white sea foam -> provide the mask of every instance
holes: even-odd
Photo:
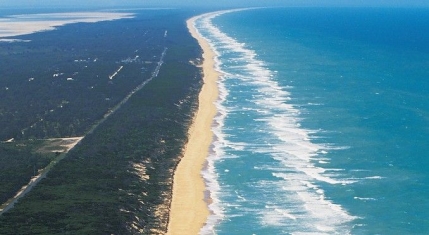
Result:
[[[368,176],[370,177],[365,177],[365,179],[382,179],[386,177],[378,176]]]
[[[372,198],[367,198],[359,197],[355,197],[353,198],[357,200],[368,201],[375,201],[378,199]]]
[[[215,227],[221,220],[231,218],[232,214],[225,214],[229,209],[243,207],[240,203],[255,200],[234,190],[230,192],[228,186],[218,183],[219,174],[228,174],[232,171],[217,172],[216,163],[223,160],[242,157],[237,154],[228,153],[228,148],[238,152],[248,151],[261,157],[268,156],[277,162],[278,166],[274,167],[270,165],[253,168],[260,171],[270,171],[274,178],[270,180],[261,180],[252,186],[264,193],[264,199],[254,204],[266,203],[264,208],[255,211],[255,208],[240,208],[241,211],[249,211],[260,219],[261,226],[276,226],[288,228],[289,233],[296,234],[349,234],[351,228],[346,224],[355,218],[339,205],[334,203],[325,196],[325,191],[317,184],[324,183],[335,185],[346,185],[356,182],[356,179],[344,179],[341,175],[342,169],[327,169],[320,167],[318,163],[326,164],[330,162],[325,156],[330,150],[338,148],[326,145],[316,144],[311,141],[312,135],[317,131],[302,129],[300,123],[300,111],[288,102],[291,94],[287,91],[290,87],[283,87],[275,80],[279,73],[268,70],[264,62],[257,59],[257,53],[246,48],[246,44],[241,43],[225,34],[212,24],[212,19],[218,16],[233,11],[222,11],[201,15],[196,21],[195,26],[200,35],[207,39],[212,49],[216,53],[215,65],[221,76],[218,84],[220,93],[216,106],[218,110],[212,129],[215,136],[210,155],[208,158],[207,169],[202,173],[213,201],[209,206],[212,213],[207,223],[201,230],[201,234],[215,234]],[[225,121],[228,116],[241,113],[243,119],[255,114],[255,118],[251,118],[252,122],[237,130],[258,132],[262,137],[252,136],[249,143],[241,140],[237,141],[230,139],[236,136],[231,129],[225,128]],[[224,68],[220,57],[227,54],[234,57],[228,60],[233,65]],[[237,201],[221,201],[222,195],[231,193],[236,195]],[[233,94],[225,86],[225,82],[237,80],[237,84],[231,84],[230,88],[238,90]],[[232,104],[237,101],[249,103],[249,107]],[[247,87],[243,90],[239,90],[244,83]]]

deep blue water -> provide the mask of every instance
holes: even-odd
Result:
[[[429,234],[429,14],[429,9],[345,8],[279,8],[275,9],[255,9],[206,15],[197,21],[196,26],[204,37],[208,38],[217,54],[218,70],[223,73],[219,83],[221,94],[217,105],[219,113],[213,126],[215,136],[207,170],[204,174],[214,202],[210,207],[213,213],[202,234]]]

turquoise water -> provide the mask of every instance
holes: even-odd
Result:
[[[203,174],[214,202],[210,207],[213,213],[208,223],[202,230],[203,234],[429,234],[429,144],[429,9],[335,8],[278,8],[274,9],[256,9],[208,14],[197,20],[196,26],[201,34],[206,37],[217,54],[217,68],[222,74],[219,84],[221,94],[217,104],[218,114],[213,125],[215,136],[207,169]]]

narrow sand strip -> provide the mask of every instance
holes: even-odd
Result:
[[[218,89],[217,82],[218,74],[214,68],[214,54],[211,50],[209,44],[197,33],[193,23],[196,17],[187,20],[187,26],[193,37],[197,39],[203,50],[203,64],[204,84],[199,95],[199,106],[192,126],[189,131],[189,141],[186,146],[184,156],[180,162],[175,172],[174,178],[173,193],[168,230],[168,234],[189,235],[198,234],[200,230],[204,225],[209,214],[208,206],[204,196],[205,188],[205,183],[201,173],[207,157],[209,153],[209,147],[212,141],[213,135],[211,128],[212,123],[216,113],[216,108],[214,103],[218,97]]]

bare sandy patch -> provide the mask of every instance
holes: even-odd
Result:
[[[46,138],[45,143],[42,147],[37,150],[37,152],[44,153],[55,152],[62,153],[66,153],[78,144],[83,138],[84,137],[71,137],[69,138],[55,138],[47,139]]]
[[[74,23],[93,23],[101,21],[108,21],[126,18],[131,18],[135,16],[131,13],[100,12],[70,12],[68,13],[58,13],[38,14],[16,15],[9,16],[4,18],[0,18],[0,38],[5,37],[11,37],[30,34],[37,32],[52,30],[64,25]],[[1,41],[5,41],[7,39],[0,39]]]
[[[58,153],[55,159],[50,162],[45,168],[39,170],[36,175],[32,177],[30,181],[25,185],[11,198],[6,202],[0,206],[0,216],[4,213],[10,209],[14,207],[15,203],[21,198],[25,196],[38,182],[45,177],[48,172],[60,161],[65,158],[67,152],[77,145],[84,137],[71,137],[69,138],[55,138],[43,140],[44,142],[43,146],[35,151],[43,154],[50,153]],[[12,139],[8,142],[13,142],[14,140]]]

